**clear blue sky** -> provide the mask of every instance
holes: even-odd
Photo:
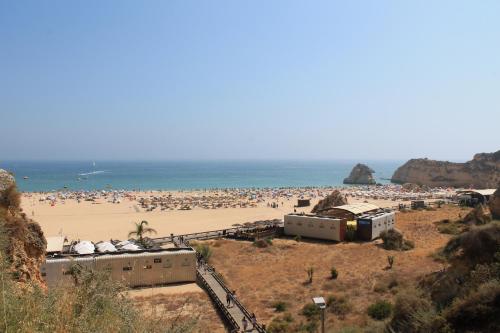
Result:
[[[476,152],[500,150],[500,1],[138,1],[8,1],[0,0],[0,159],[238,159],[251,158],[274,159],[300,158],[323,159],[406,159],[414,156],[467,161]]]

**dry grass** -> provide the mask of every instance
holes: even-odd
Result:
[[[275,312],[273,306],[276,302],[285,301],[289,306],[287,310],[299,321],[306,321],[299,313],[304,304],[311,302],[311,298],[316,295],[347,297],[352,305],[352,311],[342,319],[331,314],[327,315],[328,327],[337,328],[356,325],[361,326],[368,325],[372,321],[366,313],[367,306],[381,298],[393,301],[398,288],[413,284],[422,275],[441,269],[443,265],[431,259],[430,254],[445,245],[450,236],[439,233],[434,222],[446,219],[455,219],[467,212],[457,207],[446,206],[434,211],[417,211],[397,214],[397,228],[403,232],[405,238],[415,242],[415,249],[404,252],[383,250],[379,245],[380,241],[365,243],[333,243],[306,241],[298,242],[286,239],[275,239],[272,246],[265,248],[257,248],[249,242],[226,240],[209,241],[213,248],[212,263],[222,275],[232,289],[236,289],[238,296],[250,310],[255,312],[260,322],[267,323],[280,314]],[[314,267],[313,284],[307,284],[307,268]],[[386,270],[388,254],[394,256],[394,268]],[[336,280],[332,280],[330,270],[333,265],[338,271],[339,275]]]
[[[224,326],[219,317],[207,294],[203,292],[184,292],[186,293],[168,294],[157,294],[153,296],[141,296],[133,298],[134,302],[141,307],[142,311],[147,315],[160,316],[166,320],[169,324],[184,323],[193,320],[197,321],[192,331],[199,333],[225,332]]]

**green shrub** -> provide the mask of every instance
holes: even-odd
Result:
[[[399,283],[396,277],[397,276],[390,276],[387,278],[376,282],[373,288],[374,291],[378,293],[384,293],[394,288],[398,287]]]
[[[465,233],[455,237],[449,241],[443,250],[443,254],[449,258],[452,257],[460,258],[464,262],[473,267],[477,264],[484,263],[489,263],[495,260],[495,255],[500,247],[500,223],[493,222],[486,225],[474,228]]]
[[[294,239],[296,242],[300,242],[302,238],[301,237],[300,235],[296,235],[294,238]]]
[[[389,282],[387,286],[389,288],[387,289],[392,289],[398,286],[399,284],[398,280],[394,277],[392,277]]]
[[[463,221],[468,224],[478,225],[482,225],[487,224],[492,221],[492,217],[487,205],[479,204],[477,206],[464,217]]]
[[[316,321],[310,321],[306,323],[301,323],[297,329],[298,332],[315,333],[317,332],[318,328],[318,322]]]
[[[390,322],[389,326],[393,331],[398,332],[418,333],[421,332],[441,332],[446,324],[445,320],[437,313],[429,298],[420,291],[415,289],[403,290],[397,297],[393,310],[393,317]]]
[[[268,324],[267,331],[269,333],[287,333],[293,331],[291,324],[293,321],[293,317],[288,313],[287,313],[282,316],[274,318],[273,319],[269,325]]]
[[[476,290],[480,285],[491,281],[493,280],[500,281],[500,258],[498,258],[496,263],[488,264],[479,264],[475,266],[474,270],[471,271],[467,282],[466,281],[466,286],[468,289],[472,289]],[[497,256],[500,256],[500,252],[497,252]]]
[[[288,306],[287,302],[279,301],[273,304],[273,308],[274,308],[276,312],[283,312],[287,310]]]
[[[451,223],[449,224],[439,224],[437,227],[439,232],[445,234],[456,235],[460,233],[461,231],[455,223]]]
[[[447,256],[444,254],[443,249],[444,248],[440,248],[433,252],[429,255],[434,261],[443,263],[447,262]]]
[[[382,320],[387,318],[391,315],[392,309],[392,305],[390,302],[383,300],[379,300],[368,307],[368,315],[374,319],[378,320]]]
[[[381,232],[380,236],[383,241],[383,245],[384,249],[389,250],[400,250],[403,244],[403,236],[401,233],[394,229],[389,229],[391,230],[385,230]]]
[[[205,244],[197,244],[196,247],[196,251],[199,252],[206,262],[208,263],[212,255],[212,250],[209,245]]]
[[[318,318],[320,314],[320,310],[316,305],[312,303],[307,303],[302,309],[301,314],[305,316],[308,320],[313,320]]]
[[[331,277],[331,279],[337,279],[338,275],[338,272],[336,268],[334,267],[332,267],[330,271]]]
[[[435,223],[439,232],[444,234],[457,235],[461,233],[469,227],[460,220],[452,221],[448,219],[444,219],[440,221]]]
[[[472,292],[466,296],[456,299],[449,308],[444,311],[444,316],[454,329],[458,331],[493,332],[500,332],[500,318],[499,314],[500,300],[500,284],[496,279],[487,283],[482,284],[477,290]]]
[[[402,233],[394,229],[385,230],[379,234],[383,242],[384,249],[389,250],[401,250],[405,251],[414,248],[414,242],[404,239]]]
[[[413,249],[415,246],[414,242],[410,240],[403,240],[403,245],[401,249],[403,251],[407,251]]]
[[[327,299],[327,306],[329,311],[341,317],[342,318],[352,310],[352,306],[346,297],[340,296],[341,297],[335,296],[329,296]]]

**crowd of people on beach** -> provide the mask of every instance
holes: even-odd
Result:
[[[343,188],[341,192],[349,198],[349,197],[361,199],[370,199],[375,200],[380,199],[384,200],[403,201],[437,199],[449,199],[456,195],[456,189],[450,188],[433,188],[414,186],[397,185],[389,184],[390,185],[374,186],[356,186]]]
[[[303,187],[232,189],[214,189],[179,191],[145,191],[141,192],[121,190],[75,191],[66,190],[62,191],[43,193],[39,197],[39,201],[53,205],[71,200],[80,203],[84,201],[91,202],[95,204],[109,203],[118,204],[126,201],[134,203],[137,210],[151,211],[158,210],[162,211],[177,210],[208,209],[235,208],[251,208],[263,205],[273,208],[278,208],[283,206],[285,202],[298,199],[321,199],[337,189],[348,198],[364,200],[375,200],[379,199],[397,201],[402,201],[432,199],[444,199],[453,197],[457,190],[450,188],[433,188],[409,187],[400,185],[388,184],[384,185],[330,187]],[[24,193],[29,197],[35,193]]]

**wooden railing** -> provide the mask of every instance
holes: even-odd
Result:
[[[197,277],[199,282],[202,286],[208,293],[211,298],[216,305],[218,309],[222,314],[232,333],[233,332],[238,332],[240,328],[238,324],[229,312],[226,307],[218,297],[214,290],[210,286],[201,274],[197,270]]]
[[[213,276],[221,286],[226,292],[227,293],[231,293],[231,291],[227,286],[223,280],[219,273],[215,272],[214,268],[209,266],[210,268],[213,272]],[[251,315],[244,305],[236,298],[233,298],[232,301],[234,302],[247,318],[251,319]],[[257,323],[254,327],[255,330],[260,333],[264,333],[266,332],[264,328],[259,324]]]
[[[182,237],[185,241],[192,240],[204,240],[223,237],[237,237],[237,235],[242,233],[255,231],[256,232],[261,229],[265,229],[267,227],[236,227],[224,229],[215,230],[200,232],[178,235],[174,235],[174,238]],[[155,238],[151,238],[152,241],[158,244],[167,243],[172,243],[172,234],[171,236],[167,236]],[[272,227],[277,228],[283,226],[283,222],[268,226],[267,228]],[[269,230],[264,230],[261,232],[266,232]]]

